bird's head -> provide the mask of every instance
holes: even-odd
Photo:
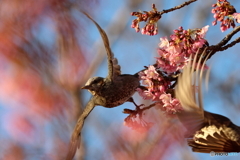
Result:
[[[101,87],[102,86],[104,82],[104,78],[100,77],[92,77],[94,78],[90,78],[86,83],[85,86],[84,86],[80,89],[86,89],[93,95],[95,95]]]

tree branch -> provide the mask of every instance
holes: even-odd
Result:
[[[183,8],[183,7],[188,5],[198,0],[191,0],[186,2],[185,2],[182,4],[178,6],[174,6],[176,7],[168,9],[166,10],[162,10],[161,12],[157,12],[161,15],[165,13],[171,12],[175,10]]]
[[[226,35],[224,39],[221,40],[218,44],[209,46],[208,48],[207,46],[207,52],[211,54],[210,55],[208,59],[210,59],[215,53],[219,51],[223,51],[229,48],[234,46],[235,45],[240,42],[240,37],[239,37],[233,41],[231,43],[227,44],[231,39],[234,35],[240,31],[240,26],[236,27],[235,26],[234,30],[227,35]]]
[[[240,31],[240,26],[236,27],[235,27],[233,31],[227,35],[226,35],[224,39],[218,43],[219,44],[213,45],[208,47],[208,50],[220,51],[221,47],[227,44],[234,35]]]

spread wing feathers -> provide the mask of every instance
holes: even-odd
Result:
[[[107,53],[108,61],[108,70],[109,72],[107,78],[110,78],[108,79],[112,80],[116,77],[121,74],[121,68],[119,64],[118,66],[118,61],[115,57],[114,59],[114,55],[111,50],[109,40],[107,35],[104,30],[100,27],[98,23],[90,17],[91,16],[86,13],[86,12],[82,12],[95,24],[99,31],[101,36],[104,43],[105,48]]]
[[[178,113],[178,117],[179,119],[186,128],[187,130],[186,137],[191,137],[197,130],[201,128],[204,122],[204,113],[202,101],[202,93],[201,87],[203,72],[205,62],[208,57],[206,57],[201,67],[200,67],[203,57],[204,54],[205,56],[205,51],[201,54],[200,58],[198,53],[197,52],[193,60],[191,60],[191,56],[189,63],[185,67],[182,73],[179,77],[178,80],[178,84],[175,91],[176,97],[180,102],[184,110],[180,113]],[[197,99],[195,88],[196,90],[195,86],[198,81],[198,97]],[[198,63],[197,61],[197,56],[199,59]],[[196,72],[194,75],[194,71]]]
[[[72,134],[70,143],[68,152],[66,160],[71,160],[73,159],[77,149],[78,148],[80,147],[80,141],[81,131],[83,127],[84,123],[84,121],[95,106],[95,100],[93,96],[90,101],[88,103],[86,107],[83,112],[79,118],[77,122],[74,130]]]
[[[220,127],[218,127],[214,125],[210,125],[203,128],[195,134],[194,138],[188,140],[188,145],[192,147],[194,152],[209,153],[212,151],[217,152],[239,152],[240,150],[240,145],[237,141],[238,136],[231,136],[234,135],[238,135],[235,130],[234,130],[231,128],[224,125]]]

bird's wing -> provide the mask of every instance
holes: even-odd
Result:
[[[72,134],[70,143],[68,152],[66,160],[71,160],[73,159],[77,149],[78,148],[80,147],[80,141],[81,131],[83,127],[84,123],[84,121],[95,106],[95,97],[92,97],[88,103],[86,107],[79,118],[77,122],[74,130]]]
[[[175,91],[176,97],[180,102],[184,110],[180,113],[178,113],[178,117],[179,119],[186,128],[188,130],[187,137],[191,136],[199,129],[200,129],[204,122],[204,113],[202,101],[202,93],[201,86],[203,73],[204,65],[206,61],[207,57],[205,60],[202,64],[201,63],[202,58],[205,53],[204,51],[199,58],[199,60],[197,63],[197,56],[199,55],[198,52],[192,61],[190,57],[190,60],[186,67],[183,70],[182,74],[180,75],[178,79],[178,83]],[[196,93],[195,86],[198,81],[198,96],[196,96]],[[200,63],[202,65],[200,68]],[[194,73],[195,70],[195,75]]]
[[[119,64],[118,66],[118,61],[116,57],[115,59],[113,52],[111,50],[109,40],[107,34],[105,32],[99,25],[96,21],[92,19],[92,17],[85,12],[82,12],[95,24],[99,31],[101,36],[104,43],[105,48],[107,53],[108,63],[108,74],[107,79],[108,77],[111,81],[112,80],[116,77],[121,74],[121,68]]]

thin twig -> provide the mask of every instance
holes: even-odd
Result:
[[[178,6],[173,7],[175,8],[166,9],[168,10],[163,10],[160,12],[158,13],[161,15],[165,13],[171,12],[175,10],[183,8],[183,7],[188,5],[198,0],[191,0],[186,2],[185,2],[182,4]]]
[[[154,102],[154,103],[149,105],[149,106],[142,108],[141,111],[142,112],[145,110],[149,109],[155,106],[158,102]]]
[[[240,31],[240,26],[236,27],[235,27],[233,31],[224,37],[218,44],[207,47],[207,51],[208,53],[212,52],[211,53],[208,59],[210,59],[215,53],[219,51],[223,51],[231,47],[232,47],[238,43],[240,43],[240,37],[239,37],[233,41],[231,43],[227,44],[231,39],[234,35]]]
[[[234,46],[235,44],[240,43],[240,37],[239,37],[233,41],[225,46],[221,48],[222,49],[218,51],[223,51],[228,49],[229,48]]]

